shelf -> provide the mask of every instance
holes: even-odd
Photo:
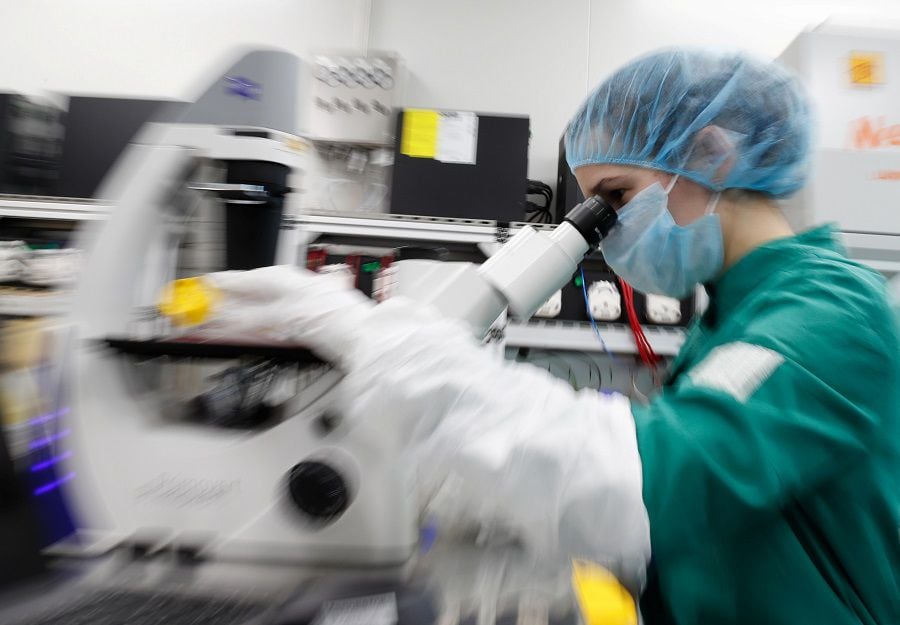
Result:
[[[249,356],[262,358],[282,363],[305,364],[319,364],[323,362],[310,351],[304,348],[289,346],[246,344],[231,344],[182,340],[140,340],[125,338],[107,338],[103,342],[108,346],[122,353],[149,358],[164,356],[175,358],[233,359]]]
[[[414,241],[451,242],[476,244],[496,242],[497,227],[496,222],[485,220],[471,220],[392,215],[375,215],[362,217],[336,213],[332,214],[299,215],[286,218],[287,222],[301,231],[316,235],[322,234],[361,237],[370,237],[374,239],[398,239]]]
[[[0,195],[0,217],[36,219],[82,221],[101,220],[108,218],[109,204],[88,199],[74,199],[38,196]]]
[[[900,273],[900,235],[891,235],[871,233],[841,232],[840,237],[847,250],[850,257],[873,268],[878,271],[888,274]]]
[[[69,312],[71,304],[71,293],[67,291],[36,291],[32,293],[14,294],[8,293],[9,289],[3,289],[8,292],[0,293],[0,316],[32,317],[55,316],[63,315]]]
[[[505,342],[507,347],[516,347],[595,352],[603,352],[604,349],[590,325],[573,322],[534,320],[526,323],[510,323],[505,329]],[[678,352],[684,340],[685,332],[684,328],[651,326],[644,326],[644,332],[657,355],[674,356]],[[609,351],[615,353],[636,353],[636,348],[631,330],[627,326],[620,324],[600,324],[599,329]]]
[[[415,215],[396,215],[382,214],[361,216],[344,213],[319,213],[307,215],[296,215],[285,217],[285,223],[311,235],[333,235],[351,237],[369,237],[373,239],[475,244],[496,243],[501,230],[496,221],[488,219],[457,219],[446,217],[426,217]],[[556,226],[551,224],[529,224],[522,222],[512,222],[506,230],[505,235],[511,236],[527,225],[533,226],[540,230],[551,231]]]
[[[381,149],[392,149],[394,146],[394,140],[361,140],[339,139],[302,134],[299,137],[304,140],[312,143],[316,145],[328,146],[332,145],[339,146],[346,146],[352,148]]]
[[[312,233],[389,238],[402,238],[414,240],[471,243],[495,242],[499,225],[493,220],[461,219],[406,215],[378,214],[361,216],[357,214],[321,212],[307,215],[285,215],[284,223]],[[40,196],[0,195],[0,217],[81,221],[107,219],[111,206],[108,202],[87,199],[76,199]],[[554,225],[513,222],[507,230],[511,235],[527,224],[542,230],[552,230]]]

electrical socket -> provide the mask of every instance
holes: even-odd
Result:
[[[647,319],[652,323],[663,325],[671,325],[679,323],[682,319],[681,302],[677,299],[667,296],[652,294],[645,294],[645,311]]]
[[[562,306],[562,295],[560,290],[558,290],[535,312],[534,316],[542,318],[555,318],[560,314]]]
[[[603,280],[591,283],[588,289],[588,306],[592,316],[595,320],[611,322],[617,320],[621,315],[621,299],[619,289],[613,282]]]

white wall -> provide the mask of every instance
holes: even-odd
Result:
[[[589,72],[592,83],[599,81],[624,62],[655,47],[678,45],[699,46],[745,50],[764,58],[776,58],[803,29],[821,24],[827,20],[873,26],[900,25],[900,4],[893,0],[757,0],[749,1],[717,0],[592,0],[590,67]]]
[[[375,0],[372,17],[371,46],[395,49],[406,59],[409,76],[405,99],[412,106],[472,109],[481,112],[517,113],[531,116],[532,141],[530,159],[530,176],[555,184],[558,140],[561,132],[572,112],[584,97],[588,81],[589,36],[588,31],[589,0],[550,1],[546,0],[456,0],[452,2],[405,0]]]
[[[629,59],[659,47],[674,45],[694,45],[741,48],[766,58],[775,58],[798,33],[835,15],[839,20],[881,25],[892,22],[900,26],[900,3],[893,0],[795,1],[777,0],[459,0],[449,3],[432,0],[375,0],[371,22],[371,46],[395,49],[405,57],[411,76],[405,100],[412,105],[530,114],[532,127],[530,177],[555,183],[558,141],[571,114],[592,87]]]
[[[234,48],[245,44],[279,47],[303,56],[311,49],[326,46],[354,47],[360,45],[360,0],[0,0],[0,88],[33,93],[43,90],[82,93],[112,93],[124,95],[191,97],[201,85],[194,84],[207,72],[221,64]]]
[[[879,25],[900,22],[900,4],[894,0],[665,0],[373,0],[367,33],[362,25],[368,13],[366,0],[0,0],[0,88],[29,92],[47,90],[180,97],[190,97],[196,80],[236,44],[261,44],[282,47],[304,56],[312,48],[357,48],[368,39],[371,48],[397,50],[405,57],[410,74],[406,102],[415,105],[530,114],[532,121],[530,177],[554,182],[558,139],[569,116],[591,86],[629,58],[663,45],[685,44],[742,47],[765,57],[775,57],[799,31],[836,14]]]

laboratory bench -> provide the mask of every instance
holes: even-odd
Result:
[[[0,621],[6,625],[137,625],[164,623],[168,625],[298,625],[315,622],[321,625],[365,623],[369,625],[460,625],[493,624],[574,625],[580,621],[569,584],[569,571],[540,575],[522,552],[514,548],[491,549],[467,545],[437,545],[429,552],[418,555],[402,566],[360,569],[290,565],[282,563],[214,562],[163,551],[152,555],[123,548],[94,559],[58,558],[49,562],[47,574],[0,593]],[[352,612],[365,601],[365,618]],[[329,615],[328,610],[343,606],[351,611]]]

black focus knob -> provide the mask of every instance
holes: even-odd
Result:
[[[350,494],[344,479],[338,471],[326,463],[315,461],[303,461],[294,466],[288,474],[288,487],[290,496],[295,505],[305,514],[312,519],[319,522],[329,522],[340,516],[350,504]]]

